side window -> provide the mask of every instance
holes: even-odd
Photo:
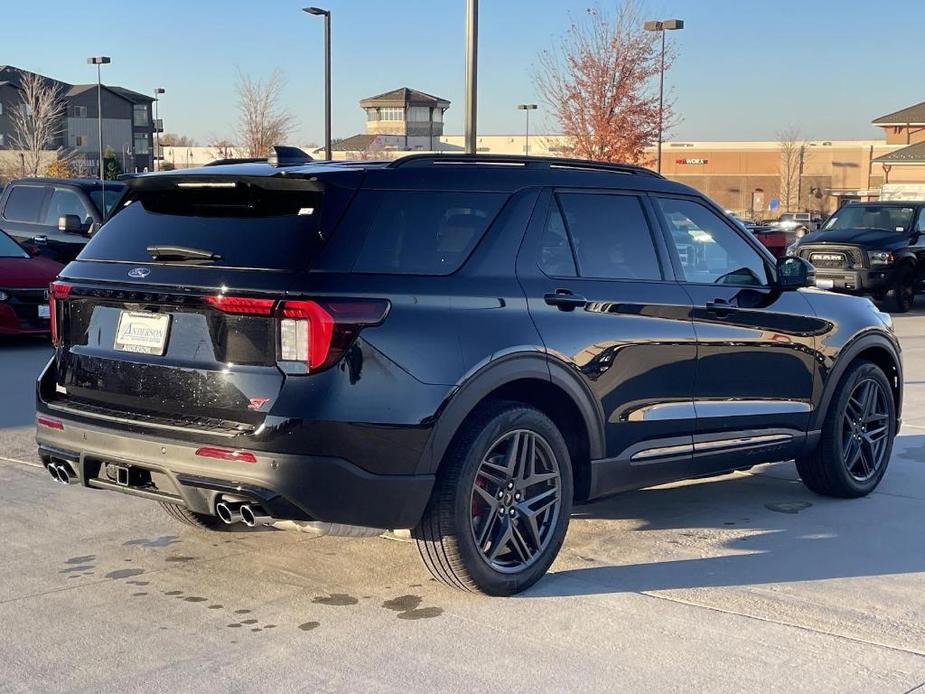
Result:
[[[501,208],[508,196],[500,193],[433,191],[387,191],[367,190],[359,193],[341,223],[342,231],[360,236],[365,232],[365,237],[354,267],[354,271],[365,273],[447,275],[458,269],[467,258]]]
[[[573,243],[578,264],[578,272],[581,277],[607,279],[663,279],[650,230],[639,197],[630,195],[564,193],[557,195],[565,218],[565,223]]]
[[[918,219],[915,228],[916,231],[920,233],[925,234],[925,205],[919,209]]]
[[[668,227],[679,257],[686,281],[701,284],[719,284],[749,286],[766,286],[769,281],[767,267],[760,254],[721,218],[708,208],[696,202],[678,199],[659,198],[658,203],[668,223]]]
[[[577,275],[574,259],[563,219],[557,203],[554,199],[547,221],[540,244],[539,257],[539,265],[542,271],[549,276],[564,277],[573,277]]]
[[[45,216],[44,224],[57,226],[59,217],[66,215],[77,215],[85,225],[88,221],[92,222],[92,215],[78,193],[70,189],[56,188],[53,192]]]
[[[47,188],[39,186],[15,186],[11,191],[4,208],[3,213],[4,218],[10,221],[38,223],[42,205]]]

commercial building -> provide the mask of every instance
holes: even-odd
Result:
[[[154,123],[151,109],[153,98],[122,87],[103,84],[101,92],[103,148],[110,148],[128,171],[142,171],[151,169],[152,159]],[[51,149],[61,148],[74,153],[74,161],[83,174],[98,176],[99,142],[97,84],[70,84],[44,76],[48,84],[58,86],[66,106],[66,114]],[[12,114],[23,103],[20,91],[23,76],[29,72],[12,66],[0,66],[0,152],[14,150]]]

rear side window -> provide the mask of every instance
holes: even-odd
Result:
[[[47,189],[40,186],[16,186],[11,190],[3,211],[4,218],[11,221],[38,223],[42,205]]]
[[[605,279],[627,279],[660,280],[662,276],[652,236],[639,197],[630,195],[564,193],[557,196],[573,243],[578,263],[578,272],[583,277]]]
[[[194,187],[183,189],[136,191],[88,243],[79,256],[81,260],[115,260],[139,262],[153,262],[147,246],[173,245],[209,251],[222,257],[211,265],[247,268],[288,270],[307,268],[323,243],[318,224],[323,195],[315,190],[287,190],[269,189],[243,182],[237,182],[229,187]]]
[[[342,224],[346,230],[365,230],[365,237],[354,267],[355,272],[392,274],[443,275],[452,273],[462,265],[502,207],[508,195],[495,193],[431,191],[388,191],[366,190],[358,194]]]

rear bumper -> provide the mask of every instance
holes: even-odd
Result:
[[[182,505],[197,513],[214,514],[216,503],[224,496],[258,503],[276,519],[314,520],[388,529],[409,528],[416,526],[428,502],[434,482],[434,475],[377,475],[364,470],[341,458],[284,454],[255,451],[256,464],[196,456],[197,445],[189,442],[124,433],[63,419],[53,414],[63,425],[62,430],[38,426],[36,438],[43,463],[53,460],[69,462],[76,472],[79,483],[87,487],[121,492],[141,497]],[[107,475],[107,465],[129,466],[132,471],[129,485],[121,485]]]
[[[873,269],[816,269],[817,286],[824,288],[829,288],[839,291],[862,293],[875,293],[885,291],[891,288],[894,282],[894,271],[892,267]],[[825,286],[827,282],[832,282],[832,287]]]

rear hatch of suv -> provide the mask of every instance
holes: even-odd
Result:
[[[308,373],[320,357],[308,353],[313,341],[329,324],[329,309],[310,301],[287,300],[287,290],[296,274],[310,269],[363,176],[358,170],[311,174],[258,170],[259,175],[244,175],[229,167],[212,171],[144,177],[132,181],[117,210],[52,287],[53,339],[57,347],[53,382],[43,386],[50,407],[136,426],[170,427],[228,436],[257,432],[280,391],[287,372]]]

